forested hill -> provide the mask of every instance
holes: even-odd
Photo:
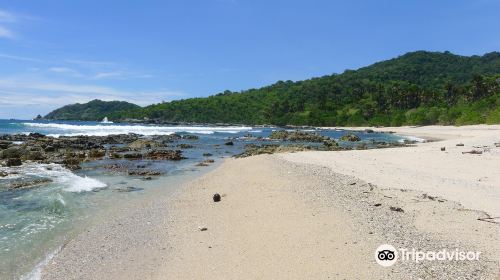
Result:
[[[437,124],[500,123],[500,53],[494,52],[479,56],[460,56],[449,53],[419,51],[409,53],[393,59],[381,62],[356,70],[348,70],[341,74],[325,76],[297,82],[287,81],[280,81],[270,86],[238,92],[227,91],[205,98],[194,98],[157,104],[131,110],[116,111],[107,116],[115,120],[123,120],[129,118],[141,119],[145,118],[174,122],[268,124],[279,124],[334,126],[425,124]]]
[[[140,109],[141,107],[137,105],[130,103],[122,101],[109,101],[109,102],[98,100],[94,100],[84,104],[78,104],[80,103],[65,106],[55,110],[48,114],[44,117],[45,119],[64,120],[79,120],[94,121],[101,120],[109,114],[119,111],[126,111]]]

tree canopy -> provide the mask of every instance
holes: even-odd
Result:
[[[125,108],[121,110],[108,111],[105,115],[114,120],[139,119],[146,119],[171,122],[222,123],[335,126],[386,125],[468,124],[477,123],[500,123],[500,53],[494,52],[479,56],[461,56],[445,52],[437,52],[417,51],[355,70],[347,70],[341,74],[334,74],[302,81],[279,81],[269,86],[237,92],[227,91],[204,98],[193,98],[160,103],[140,108]],[[62,116],[53,112],[51,116]],[[99,118],[104,115],[100,112]]]

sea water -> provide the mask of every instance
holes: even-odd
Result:
[[[121,205],[126,205],[127,201],[156,192],[167,193],[172,192],[179,183],[201,174],[210,168],[195,165],[205,159],[204,154],[210,153],[217,163],[221,159],[243,152],[245,144],[267,144],[280,142],[266,139],[273,130],[281,129],[273,127],[226,126],[179,126],[61,121],[54,122],[42,121],[0,120],[0,134],[24,134],[36,132],[56,137],[81,135],[98,136],[133,133],[146,136],[177,134],[193,134],[199,136],[198,140],[181,140],[177,142],[193,145],[193,149],[185,149],[183,154],[187,159],[179,161],[142,161],[151,169],[161,171],[163,175],[153,180],[146,181],[136,177],[109,171],[106,166],[112,163],[132,164],[125,160],[102,160],[84,163],[82,169],[74,172],[56,164],[25,163],[19,167],[0,167],[0,171],[15,173],[0,179],[0,279],[37,279],[44,264],[60,249],[62,245],[91,224],[107,209]],[[400,142],[405,138],[393,134],[355,132],[366,144],[373,141]],[[50,179],[50,182],[33,188],[8,190],[9,182],[24,178]],[[337,139],[347,131],[331,129],[308,129],[322,135]],[[258,141],[253,138],[244,137],[249,133],[262,139]],[[228,141],[232,141],[235,145],[223,145]]]

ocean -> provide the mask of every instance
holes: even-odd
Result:
[[[81,170],[71,171],[58,164],[25,163],[18,167],[0,167],[0,171],[8,173],[7,177],[0,177],[0,279],[37,279],[44,264],[62,245],[87,227],[98,221],[100,216],[117,205],[123,205],[132,199],[152,195],[156,192],[168,193],[174,191],[179,184],[214,168],[225,158],[241,153],[247,144],[275,144],[280,142],[267,139],[271,132],[282,128],[270,127],[230,126],[178,126],[68,121],[44,121],[0,120],[0,134],[20,134],[39,133],[53,137],[70,136],[102,136],[133,133],[146,137],[174,134],[198,136],[197,141],[181,139],[174,144],[188,144],[193,147],[182,149],[185,160],[175,161],[143,160],[133,162],[134,165],[145,164],[151,169],[159,171],[162,175],[149,180],[123,173],[110,171],[109,166],[119,164],[128,165],[130,160],[104,159],[83,163]],[[353,132],[365,143],[373,143],[374,141],[399,142],[404,141],[405,137],[384,133]],[[46,182],[32,188],[13,189],[8,187],[12,183],[27,178],[48,179]],[[345,130],[325,129],[304,129],[335,139],[345,134]],[[206,159],[208,154],[215,162],[208,167],[196,165]],[[340,143],[347,147],[353,143]],[[235,145],[223,145],[229,141]]]

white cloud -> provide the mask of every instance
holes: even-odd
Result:
[[[12,55],[0,53],[0,58],[10,59],[11,60],[24,61],[33,62],[42,63],[46,63],[46,62],[42,60],[29,57],[25,57],[21,56]]]
[[[0,38],[5,38],[10,39],[14,38],[14,36],[13,32],[9,29],[5,27],[1,26],[0,27]]]
[[[93,78],[93,79],[97,79],[114,78],[120,78],[124,76],[124,73],[120,72],[100,72],[102,73],[97,73]]]
[[[122,79],[143,79],[152,78],[155,76],[150,74],[127,70],[124,66],[114,62],[104,61],[84,60],[62,59],[42,59],[24,56],[15,55],[3,53],[0,53],[0,59],[5,59],[29,63],[50,65],[57,64],[60,65],[50,67],[46,66],[41,68],[48,72],[62,74],[76,78],[80,78],[86,80]],[[32,66],[29,68],[40,68]]]
[[[66,67],[50,67],[49,70],[51,72],[62,74],[69,75],[73,77],[82,77],[85,75],[83,75],[78,71],[74,69]]]
[[[68,59],[64,61],[71,64],[76,64],[81,66],[90,67],[107,67],[116,66],[117,64],[113,62],[101,61],[84,60],[72,59]]]
[[[0,10],[0,22],[16,22],[18,18],[18,17],[11,13],[4,10]]]
[[[52,67],[48,69],[50,70],[50,71],[58,73],[70,73],[75,72],[74,70],[69,68],[63,67]]]
[[[9,28],[11,27],[7,27],[6,24],[13,23],[17,21],[18,21],[18,16],[4,10],[0,10],[0,23],[2,23],[2,25],[0,25],[0,38],[12,39],[16,36],[14,36],[14,32]]]
[[[34,104],[47,105],[51,105],[50,107],[55,108],[64,105],[79,102],[86,102],[95,99],[99,99],[107,101],[120,100],[131,102],[140,105],[147,105],[186,96],[183,92],[165,90],[155,91],[124,91],[108,87],[85,84],[71,84],[43,81],[31,81],[11,79],[0,79],[0,106],[18,106]]]

